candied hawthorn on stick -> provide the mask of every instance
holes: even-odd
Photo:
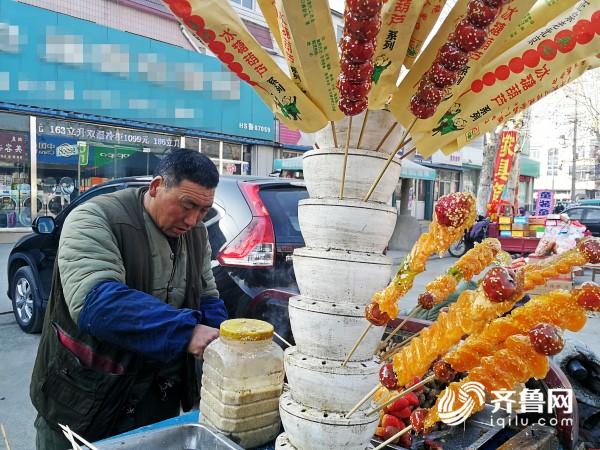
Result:
[[[481,333],[472,335],[467,338],[455,349],[442,359],[458,372],[468,371],[477,366],[482,358],[490,355],[501,346],[512,335],[525,333],[541,321],[575,332],[581,330],[585,324],[587,319],[585,310],[578,304],[576,296],[566,291],[555,291],[535,297],[524,305],[513,310],[510,315],[493,320]]]
[[[441,197],[436,206],[434,218],[429,227],[429,231],[421,235],[413,247],[409,255],[405,258],[392,282],[382,291],[375,293],[371,301],[378,304],[381,311],[387,313],[390,318],[395,318],[398,314],[397,300],[402,296],[413,286],[414,277],[425,270],[426,262],[431,255],[437,252],[443,254],[453,242],[457,241],[474,222],[476,217],[475,200],[472,194],[460,192]]]
[[[429,309],[447,299],[449,295],[455,291],[458,284],[462,279],[470,280],[476,275],[480,273],[493,262],[498,254],[501,250],[501,243],[496,239],[492,238],[488,238],[477,244],[460,258],[447,272],[426,285],[426,292],[419,296],[419,305],[425,309]]]
[[[467,403],[461,399],[460,391],[462,386],[469,382],[477,382],[482,384],[488,393],[502,389],[511,390],[519,383],[524,383],[531,378],[542,379],[547,375],[549,368],[548,356],[538,353],[527,335],[516,335],[507,339],[505,347],[482,359],[479,366],[473,368],[465,378],[459,382],[451,383],[438,397],[436,404],[428,410],[424,423],[424,429],[430,428],[440,420],[438,405],[448,389],[455,393],[455,411]],[[469,395],[467,399],[473,399],[472,414],[482,409],[485,405],[485,401],[476,395]]]
[[[428,327],[395,354],[393,360],[394,370],[398,378],[398,384],[402,386],[406,384],[416,376],[423,376],[435,360],[444,355],[466,335],[480,333],[489,322],[511,310],[515,302],[522,296],[522,276],[518,275],[517,289],[513,298],[503,302],[495,303],[487,299],[481,287],[474,291],[463,291],[457,301],[449,307],[447,312],[440,314],[437,320]]]

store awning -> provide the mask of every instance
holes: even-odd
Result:
[[[436,170],[431,168],[426,167],[408,159],[402,160],[401,175],[399,175],[403,178],[408,178],[433,181],[436,179]]]
[[[540,163],[537,161],[525,156],[521,155],[519,162],[520,166],[520,175],[525,176],[536,178],[540,176]]]

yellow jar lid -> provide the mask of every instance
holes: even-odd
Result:
[[[220,329],[220,335],[225,338],[233,340],[244,341],[258,341],[272,339],[274,330],[273,326],[267,322],[253,319],[232,319],[221,322]]]

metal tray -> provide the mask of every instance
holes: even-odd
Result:
[[[107,439],[95,444],[99,450],[200,450],[243,450],[242,448],[227,438],[212,429],[201,424],[185,424],[172,426],[124,436]]]

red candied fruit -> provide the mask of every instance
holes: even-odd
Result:
[[[367,108],[368,104],[368,99],[364,98],[359,100],[353,100],[346,98],[341,98],[338,103],[339,109],[347,116],[354,116],[359,114]]]
[[[349,10],[344,15],[345,30],[347,34],[360,41],[367,41],[375,39],[380,29],[381,23],[380,15],[376,15],[371,17],[359,17]]]
[[[420,119],[427,119],[431,117],[435,114],[437,105],[432,105],[423,101],[416,95],[411,98],[410,105],[410,109],[414,116]]]
[[[432,83],[425,80],[420,85],[416,95],[421,101],[433,105],[439,105],[443,97],[443,91],[436,86]]]
[[[444,226],[458,227],[463,226],[466,221],[471,214],[475,204],[474,198],[470,193],[458,192],[441,197],[435,207],[435,212],[438,223]]]
[[[363,63],[372,59],[375,51],[375,43],[372,41],[368,41],[360,42],[348,35],[345,35],[340,41],[340,48],[343,58],[347,59],[348,62],[355,64]]]
[[[383,3],[383,0],[346,0],[346,8],[358,17],[371,17],[380,14]]]
[[[348,81],[355,82],[362,82],[366,80],[371,80],[374,69],[373,63],[372,61],[368,61],[358,64],[354,64],[350,62],[346,59],[341,59],[341,70],[343,74],[344,74]]]
[[[537,325],[530,330],[528,334],[531,342],[537,352],[547,356],[551,356],[560,353],[563,349],[565,344],[562,332],[559,328],[551,324],[545,323]]]
[[[385,387],[390,390],[396,390],[398,387],[398,380],[396,375],[393,369],[393,366],[390,362],[381,366],[379,373],[379,379],[381,384]]]
[[[498,12],[498,8],[488,5],[482,0],[474,0],[469,3],[468,8],[468,12],[467,16],[469,21],[475,26],[480,28],[484,28],[490,25],[494,21],[496,17]]]
[[[450,86],[456,83],[460,75],[461,74],[457,71],[448,70],[446,67],[444,67],[439,59],[436,59],[433,64],[431,68],[427,74],[427,79],[432,82],[438,87],[442,89]]]
[[[515,272],[513,270],[502,267],[494,267],[489,270],[483,278],[482,287],[488,300],[495,302],[502,302],[513,298],[518,289]]]
[[[466,19],[463,19],[456,27],[454,34],[454,41],[456,45],[466,52],[471,52],[480,49],[487,39],[487,30],[475,26]]]
[[[438,59],[442,66],[451,71],[456,71],[460,70],[467,64],[469,57],[467,53],[462,50],[452,43],[448,42],[441,47],[439,52]]]
[[[437,360],[433,365],[433,371],[436,379],[445,383],[449,383],[453,381],[456,377],[457,373],[448,362],[441,360]]]
[[[578,244],[579,250],[585,255],[589,263],[594,264],[600,264],[600,239],[596,238],[586,238]]]
[[[586,282],[581,285],[579,289],[575,290],[575,297],[579,305],[584,308],[591,311],[600,311],[600,286],[593,282]]]
[[[421,308],[427,310],[431,310],[435,305],[435,299],[431,293],[426,291],[426,292],[421,293],[418,297],[418,303]]]
[[[382,326],[387,324],[390,320],[390,316],[386,313],[381,311],[378,304],[373,302],[366,306],[365,311],[365,316],[368,321],[372,324],[378,326]]]
[[[416,434],[423,434],[425,431],[425,419],[427,415],[427,410],[423,408],[416,408],[411,414],[410,418],[410,422]]]
[[[372,83],[369,79],[359,83],[353,82],[347,79],[343,72],[339,77],[337,81],[337,86],[340,93],[343,98],[347,98],[351,100],[356,101],[360,100],[364,98],[368,95]]]
[[[484,3],[490,6],[498,8],[499,7],[504,3],[505,3],[505,0],[484,0]]]

